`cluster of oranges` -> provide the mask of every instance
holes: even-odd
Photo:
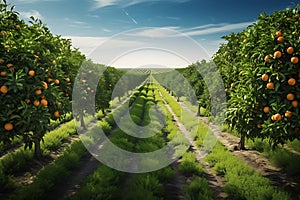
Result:
[[[292,46],[290,46],[286,48],[285,52],[279,51],[281,50],[276,50],[273,55],[273,60],[281,59],[285,53],[290,57],[290,62],[294,65],[298,64],[299,62],[299,57],[292,54],[296,53],[295,52],[295,48]],[[279,114],[281,113],[277,113],[271,116],[271,120],[275,122],[278,121],[282,120],[283,116],[287,117],[288,118],[292,117],[293,113],[291,111],[287,110],[283,115]],[[269,90],[274,90],[275,86],[274,81],[273,83],[270,79],[269,74],[266,73],[261,76],[262,81],[267,82],[266,87]],[[289,93],[286,95],[286,99],[291,102],[292,107],[297,108],[298,106],[298,102],[295,98],[295,96],[293,93]],[[283,36],[281,31],[277,31],[275,34],[275,38],[278,43],[283,43],[285,40],[284,36]],[[294,86],[298,83],[296,79],[292,77],[288,77],[287,82],[288,86]],[[272,56],[268,55],[266,56],[265,56],[264,60],[267,64],[271,62]],[[268,113],[270,112],[270,108],[267,106],[263,107],[263,112],[267,114]]]

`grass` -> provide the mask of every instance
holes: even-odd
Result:
[[[197,176],[193,176],[193,180],[185,186],[186,199],[189,200],[213,200],[213,192],[209,186],[208,181],[205,179],[201,177]]]

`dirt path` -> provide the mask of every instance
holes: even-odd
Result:
[[[238,144],[240,139],[232,134],[226,132],[222,132],[217,125],[215,125],[208,123],[207,118],[203,117],[198,117],[203,123],[210,127],[210,128],[214,133],[222,144],[228,148],[233,154],[251,167],[256,171],[271,180],[274,186],[277,186],[284,189],[289,192],[296,197],[299,193],[300,190],[299,177],[291,177],[284,173],[283,170],[275,166],[265,157],[259,152],[254,150],[237,150],[235,148]],[[180,102],[182,108],[186,110],[195,116],[197,115],[189,109],[183,102]]]
[[[214,193],[214,199],[218,200],[221,199],[226,199],[226,195],[223,191],[223,188],[225,184],[224,178],[215,174],[211,169],[208,163],[204,162],[203,160],[203,156],[206,152],[201,151],[197,146],[194,140],[190,135],[190,133],[180,121],[173,111],[171,107],[167,104],[167,102],[163,100],[164,104],[169,111],[172,115],[181,133],[186,137],[189,142],[191,146],[191,150],[196,154],[196,158],[199,163],[203,166],[205,170],[204,177],[205,178],[207,179],[210,186]],[[163,98],[162,94],[160,92],[161,97]]]

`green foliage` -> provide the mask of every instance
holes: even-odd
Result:
[[[228,100],[227,105],[227,123],[243,137],[269,139],[274,148],[279,144],[283,144],[287,141],[299,138],[299,107],[285,96],[290,93],[295,95],[294,102],[299,100],[298,90],[299,84],[299,71],[300,63],[292,62],[293,57],[299,57],[299,37],[298,28],[300,23],[299,12],[299,4],[293,8],[280,11],[276,11],[270,15],[264,14],[260,14],[256,22],[240,33],[233,33],[223,38],[227,40],[227,43],[222,45],[215,55],[213,60],[217,65],[221,73],[226,86]],[[291,85],[288,80],[293,77],[297,84]],[[270,112],[263,112],[264,107],[270,107]],[[295,48],[293,52],[286,52],[289,47]],[[275,88],[267,87],[268,83],[273,83]],[[275,54],[278,50],[281,55],[275,58]],[[292,116],[286,116],[287,111],[291,112]],[[261,76],[265,75],[265,81]]]
[[[209,186],[209,185],[206,179],[196,176],[194,176],[192,181],[187,185],[185,189],[186,193],[186,199],[189,200],[213,200],[213,192]]]
[[[204,171],[203,167],[197,162],[195,154],[191,152],[186,152],[182,157],[181,162],[179,166],[179,170],[186,176],[201,175]]]

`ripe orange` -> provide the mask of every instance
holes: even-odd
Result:
[[[43,99],[42,98],[41,103],[44,107],[47,107],[48,103],[49,102],[45,99]]]
[[[53,67],[54,66],[57,64],[56,61],[57,60],[53,60],[51,63]]]
[[[35,71],[34,70],[30,70],[28,73],[29,76],[34,77],[35,75]]]
[[[270,108],[267,106],[266,105],[263,109],[264,114],[265,113],[269,113],[270,112]]]
[[[1,65],[4,64],[4,60],[2,59],[0,59],[0,63]]]
[[[10,50],[11,49],[10,45],[5,45],[5,47],[3,47],[7,50]]]
[[[288,101],[289,99],[290,101],[294,100],[295,97],[294,94],[290,93],[289,94],[288,93],[286,97]]]
[[[37,95],[41,95],[42,94],[42,90],[39,89],[35,91],[36,96]]]
[[[7,131],[9,131],[13,130],[13,124],[9,122],[4,125],[4,129]]]
[[[30,99],[26,98],[28,99],[25,99],[25,103],[28,104],[30,103]]]
[[[282,116],[278,113],[274,115],[275,121],[280,121],[282,118]]]
[[[281,31],[277,31],[275,34],[276,37],[278,37],[282,36],[282,32]]]
[[[48,83],[49,83],[53,80],[50,78],[47,79]]]
[[[292,112],[290,111],[286,111],[285,113],[285,117],[288,118],[290,118],[292,116]]]
[[[293,64],[297,64],[299,62],[299,58],[297,57],[293,57],[292,56],[291,61]]]
[[[66,82],[70,82],[70,78],[66,77],[68,78],[65,78]]]
[[[54,83],[57,85],[59,85],[60,81],[57,79],[55,79]]]
[[[83,83],[83,84],[87,82],[84,78],[83,80],[80,81]]]
[[[277,40],[280,44],[281,43],[284,41],[284,37],[282,36],[281,36],[277,38]]]
[[[296,80],[294,78],[290,78],[288,81],[288,84],[292,86],[294,86],[296,84]]]
[[[274,51],[274,58],[281,58],[282,54],[280,51],[276,51],[275,53]]]
[[[274,83],[273,82],[269,82],[266,87],[268,87],[266,88],[270,90],[274,89]]]
[[[267,56],[265,56],[264,60],[267,64],[268,63],[270,62],[270,56],[268,54]]]
[[[291,101],[293,102],[291,103],[293,107],[296,107],[294,108],[298,107],[298,101],[297,100],[293,100],[295,101]]]
[[[287,51],[288,54],[293,54],[294,50],[294,48],[292,47],[288,47],[286,51]]]
[[[46,82],[42,81],[42,84],[44,89],[48,89],[48,84]]]
[[[225,88],[225,92],[228,93],[229,91],[229,89],[227,88]]]
[[[262,125],[261,124],[257,124],[257,128],[261,129],[262,127]]]
[[[34,106],[38,107],[40,105],[40,101],[39,100],[35,100],[33,104],[34,104]]]
[[[6,94],[8,91],[8,87],[6,85],[2,85],[4,86],[1,86],[0,91],[1,93]]]
[[[299,19],[300,18],[300,14],[299,13],[295,15],[296,16],[294,17]]]
[[[55,111],[53,115],[55,115],[53,116],[57,118],[61,116],[60,115],[59,111]]]
[[[235,88],[236,84],[235,86],[235,83],[231,83],[231,88]]]
[[[262,80],[266,82],[267,80],[268,82],[269,76],[268,74],[267,74],[263,74],[262,76]]]
[[[8,74],[7,73],[6,71],[2,71],[0,74],[3,78],[4,77]]]
[[[7,66],[9,68],[13,66],[13,64],[12,63],[8,63]]]
[[[20,29],[21,28],[20,25],[16,25],[16,29]]]

